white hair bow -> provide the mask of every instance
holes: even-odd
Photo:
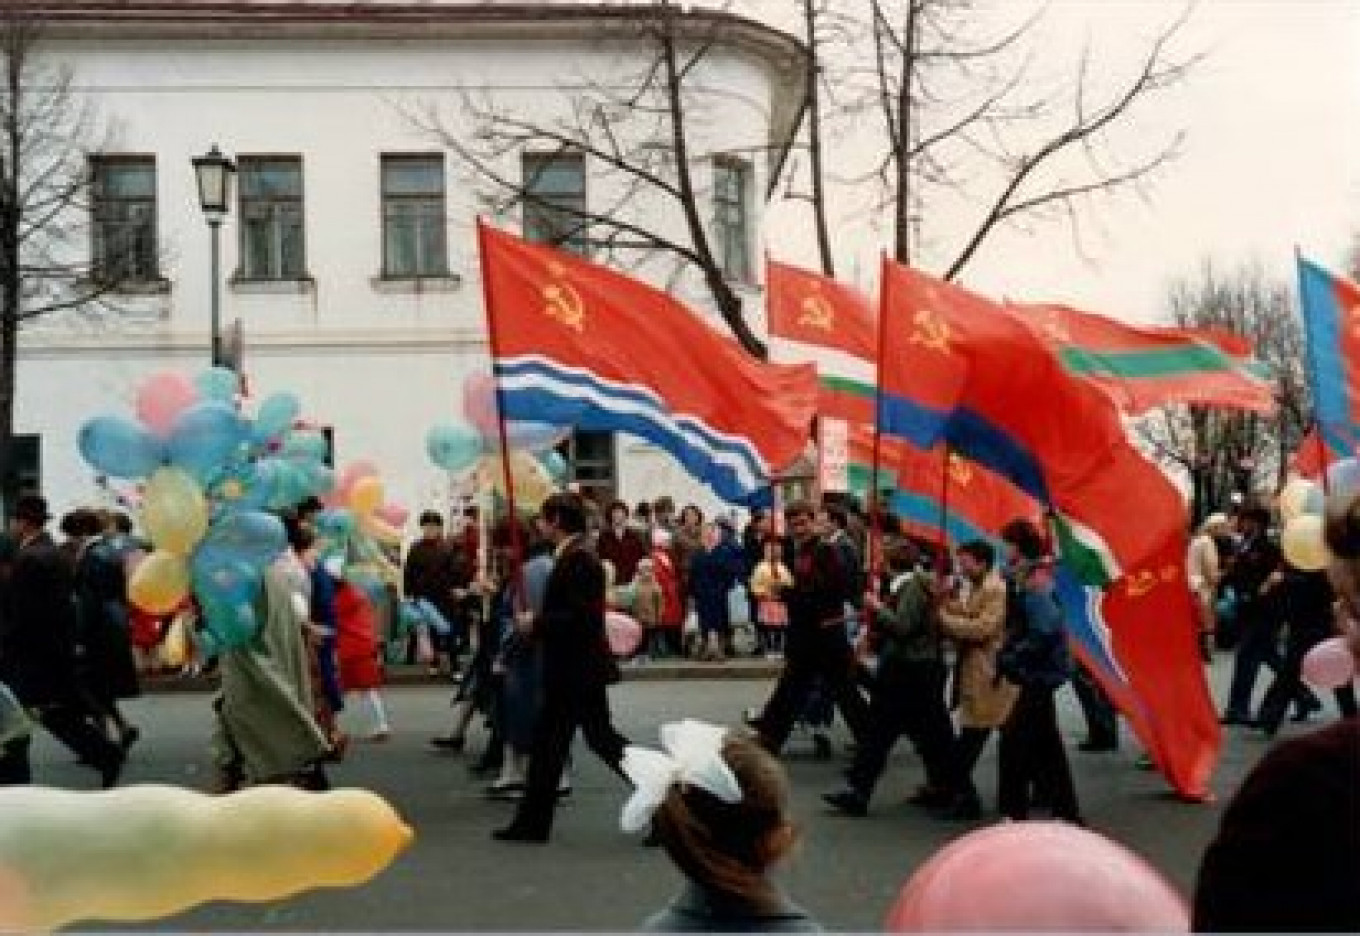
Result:
[[[661,726],[660,735],[665,752],[636,746],[626,747],[620,768],[636,789],[622,810],[621,827],[625,833],[635,833],[648,827],[655,812],[665,800],[671,787],[676,783],[697,787],[728,803],[741,802],[742,794],[738,781],[721,754],[728,729],[697,720],[687,719]]]

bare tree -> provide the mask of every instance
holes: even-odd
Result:
[[[1200,517],[1223,504],[1230,493],[1238,492],[1248,497],[1263,483],[1276,486],[1283,481],[1288,461],[1311,421],[1311,399],[1305,366],[1304,339],[1290,284],[1270,279],[1258,264],[1243,264],[1223,272],[1207,259],[1196,274],[1177,281],[1167,295],[1169,318],[1180,327],[1223,329],[1251,341],[1257,363],[1268,371],[1275,388],[1277,411],[1273,417],[1193,406],[1167,408],[1149,415],[1137,425],[1139,434],[1161,459],[1184,470],[1193,482],[1193,516]]]
[[[710,51],[739,21],[720,12],[685,13],[669,0],[656,0],[645,10],[631,10],[632,40],[654,51],[642,73],[622,81],[581,80],[571,96],[570,111],[558,120],[536,122],[485,97],[465,97],[463,111],[476,129],[470,135],[448,125],[436,107],[428,105],[406,114],[419,126],[436,136],[480,181],[494,189],[498,212],[520,206],[571,220],[556,233],[559,242],[586,246],[593,252],[611,257],[621,251],[642,255],[666,254],[697,270],[723,321],[749,353],[763,357],[767,350],[746,319],[741,298],[732,286],[710,229],[695,165],[703,156],[692,143],[691,126],[705,118],[694,105],[692,88]],[[605,203],[571,204],[541,195],[534,177],[524,178],[508,167],[508,159],[524,152],[579,154],[610,175],[616,187]],[[683,236],[669,234],[632,209],[639,200],[665,204],[683,219]],[[768,153],[776,144],[753,146],[749,152]]]
[[[20,328],[40,317],[67,311],[86,311],[105,305],[124,280],[128,265],[116,258],[141,252],[145,244],[107,244],[102,252],[103,265],[96,266],[90,244],[91,175],[88,154],[98,148],[99,127],[93,110],[72,91],[70,72],[43,59],[40,24],[17,8],[0,13],[0,176],[0,496],[8,503],[15,492],[13,453],[18,343]]]
[[[1042,11],[991,35],[980,35],[983,5],[975,0],[869,0],[873,67],[848,70],[862,82],[868,78],[872,106],[881,113],[887,146],[872,173],[881,183],[894,226],[893,255],[901,262],[912,261],[914,233],[932,193],[964,194],[971,203],[986,179],[997,188],[981,202],[979,218],[945,269],[945,278],[955,278],[1002,225],[1037,216],[1066,217],[1075,226],[1081,209],[1094,199],[1141,187],[1178,153],[1182,133],[1140,149],[1112,133],[1160,93],[1182,82],[1195,58],[1175,59],[1170,48],[1186,19],[1184,14],[1155,35],[1130,77],[1112,89],[1098,90],[1096,76],[1101,67],[1087,48],[1066,91],[1047,89],[1030,75],[1026,53]],[[1032,54],[1047,57],[1047,50],[1033,49]]]

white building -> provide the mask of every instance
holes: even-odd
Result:
[[[134,389],[144,376],[164,369],[197,372],[209,363],[211,278],[208,228],[198,203],[191,159],[216,144],[238,164],[237,195],[222,230],[222,322],[244,334],[243,365],[253,397],[285,389],[298,393],[308,419],[333,429],[336,463],[369,458],[381,466],[391,499],[415,509],[447,498],[451,482],[426,459],[423,436],[431,425],[460,418],[463,378],[488,367],[473,225],[491,189],[409,116],[432,105],[452,134],[476,134],[463,109],[470,93],[540,124],[566,113],[583,81],[621,86],[651,63],[656,50],[637,31],[643,11],[619,5],[396,3],[129,0],[119,3],[52,2],[45,7],[44,53],[71,68],[77,93],[91,102],[110,131],[109,144],[90,158],[101,187],[96,233],[137,240],[139,286],[121,298],[124,313],[42,319],[21,333],[17,430],[29,438],[30,469],[57,507],[91,500],[96,480],[75,449],[81,422],[104,411],[131,415]],[[760,212],[801,114],[801,46],[792,38],[741,17],[695,10],[683,15],[687,34],[722,36],[701,60],[690,103],[692,162],[716,240],[747,305],[759,310]],[[663,454],[637,440],[582,437],[574,447],[579,477],[631,501],[664,493],[713,505]],[[564,156],[537,177],[558,187],[561,197],[608,205],[619,180],[590,160]],[[646,262],[641,274],[699,305],[706,299],[699,283],[668,259]],[[684,236],[680,213],[648,197],[626,208],[643,225]],[[501,169],[512,176],[542,168],[542,152],[507,156]],[[516,230],[524,221],[517,207],[495,222]]]

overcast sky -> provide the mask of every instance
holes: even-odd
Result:
[[[1181,157],[1160,175],[1147,203],[1131,195],[1091,212],[1083,232],[1084,260],[1064,223],[1043,224],[1028,232],[1013,231],[992,240],[965,274],[967,283],[995,295],[1062,301],[1132,319],[1151,320],[1160,316],[1169,279],[1193,271],[1205,256],[1225,264],[1256,259],[1281,276],[1291,276],[1294,245],[1329,265],[1340,263],[1351,233],[1360,228],[1360,4],[1354,0],[1200,0],[1176,48],[1208,55],[1186,84],[1151,108],[1136,129],[1150,139],[1183,128],[1188,132]],[[1145,39],[1183,10],[1183,0],[1050,0],[1042,38],[1057,67],[1088,41],[1113,76],[1146,46]],[[842,229],[843,243],[856,244],[849,268],[867,276],[886,231],[872,232],[860,215]],[[972,220],[968,210],[932,220],[934,247],[922,262],[927,267],[943,263]],[[794,262],[816,262],[802,224],[770,224],[770,250]],[[741,11],[789,27],[789,0],[737,4]]]

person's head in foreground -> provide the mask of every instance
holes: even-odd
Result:
[[[1175,889],[1141,858],[1107,838],[1063,822],[1013,822],[990,827],[970,833],[945,846],[920,867],[903,888],[884,925],[888,932],[1073,931],[1187,932],[1190,923],[1185,903]]]
[[[662,751],[632,746],[626,750],[622,768],[636,789],[624,808],[621,824],[626,833],[648,830],[688,880],[688,886],[670,906],[647,921],[643,928],[650,931],[806,931],[820,929],[805,912],[790,903],[768,876],[768,870],[793,849],[797,836],[788,815],[788,782],[779,762],[751,739],[707,723],[689,720],[661,726]]]

